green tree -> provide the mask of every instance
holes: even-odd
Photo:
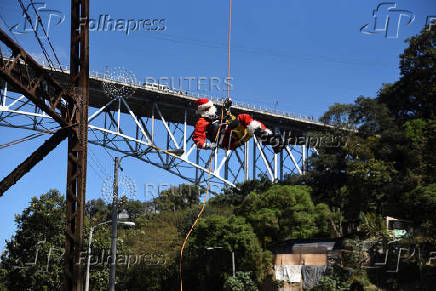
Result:
[[[1,268],[2,276],[5,280],[4,284],[11,290],[42,290],[46,288],[49,290],[58,290],[62,289],[63,279],[63,262],[62,251],[64,246],[65,210],[65,202],[63,196],[56,190],[50,190],[49,192],[38,197],[33,197],[30,205],[20,214],[15,217],[17,228],[16,234],[10,240],[6,242],[6,249],[1,258]]]
[[[348,127],[352,126],[354,122],[351,117],[351,116],[353,109],[353,105],[349,104],[345,104],[335,103],[334,105],[330,106],[328,111],[320,118],[320,121],[330,125],[333,125],[339,127]]]
[[[328,206],[324,204],[317,205],[315,206],[311,198],[311,187],[300,185],[293,186],[287,185],[274,185],[265,192],[262,193],[252,192],[247,196],[239,207],[234,211],[239,215],[243,216],[250,222],[259,238],[265,245],[269,245],[269,243],[291,238],[309,238],[318,235],[329,235],[328,217],[330,213]]]
[[[124,237],[124,243],[129,246],[129,254],[132,256],[130,265],[120,267],[118,272],[121,282],[117,285],[120,290],[173,290],[177,289],[178,279],[178,262],[181,242],[182,238],[178,232],[174,222],[178,218],[174,218],[179,211],[162,213],[151,217],[140,217],[135,220],[136,224],[134,228],[126,230],[126,234]]]
[[[400,69],[401,77],[399,81],[389,86],[387,86],[379,93],[379,99],[386,104],[397,120],[404,122],[408,120],[417,118],[432,119],[436,119],[436,101],[434,97],[436,90],[436,50],[435,46],[436,40],[436,27],[434,26],[424,28],[420,34],[411,38],[406,40],[409,45],[400,56]]]
[[[262,250],[260,243],[254,232],[252,227],[242,217],[232,216],[228,218],[216,215],[213,215],[201,220],[193,233],[184,257],[184,282],[188,290],[201,290],[207,286],[207,290],[221,290],[222,286],[232,270],[231,252],[235,252],[236,269],[239,271],[252,272],[256,282],[259,283],[267,276],[271,260],[271,254]]]
[[[393,180],[396,173],[392,163],[385,161],[372,158],[365,161],[360,160],[349,161],[348,172],[349,177],[348,188],[349,193],[348,196],[350,200],[348,204],[353,206],[349,210],[350,217],[357,217],[361,211],[374,211],[378,213],[383,213],[384,202],[387,200],[389,185]]]
[[[191,207],[199,203],[200,202],[199,198],[202,193],[201,189],[195,185],[191,185],[181,184],[182,185],[169,187],[170,189],[160,192],[158,197],[154,198],[153,201],[157,210],[159,211],[170,210],[174,211]]]
[[[415,119],[405,122],[402,127],[404,131],[405,143],[400,148],[404,154],[405,160],[404,168],[411,170],[409,171],[403,170],[406,174],[414,176],[415,184],[418,185],[436,183],[436,155],[434,155],[436,140],[436,120]]]
[[[228,278],[225,282],[223,288],[226,291],[257,291],[259,290],[256,285],[252,280],[250,272],[242,272],[238,271],[237,273],[236,271],[235,277],[228,277]]]
[[[111,213],[109,209],[108,210],[108,205],[105,203],[103,199],[99,198],[98,199],[94,199],[87,202],[85,206],[85,212],[88,217],[95,220],[100,221],[105,221],[106,219],[110,219],[111,215]]]
[[[121,211],[122,210],[126,210],[129,216],[129,220],[134,220],[139,217],[145,215],[146,211],[147,204],[142,202],[138,200],[129,199],[125,196],[122,196],[119,201],[119,205],[118,209]]]
[[[17,230],[14,236],[7,243],[5,252],[1,256],[0,274],[3,284],[10,290],[49,290],[61,290],[63,285],[63,255],[65,239],[65,203],[63,195],[56,190],[52,190],[38,197],[33,197],[30,206],[23,210],[22,214],[16,216]],[[109,275],[110,225],[103,225],[95,230],[92,245],[92,253],[90,279],[90,289],[95,290],[102,290],[107,288]],[[85,216],[84,245],[87,245],[90,226],[107,220],[110,212],[102,199],[88,201],[85,214],[92,215],[92,220]],[[122,261],[129,253],[128,247],[125,242],[126,233],[130,231],[119,225],[117,249],[117,254],[120,259],[118,262],[124,265]],[[84,250],[81,254],[81,263],[85,266],[87,254]],[[123,272],[118,272],[118,279]]]
[[[405,194],[405,208],[408,218],[413,220],[416,226],[420,227],[421,231],[426,235],[430,237],[436,238],[436,184],[432,184],[425,186],[419,186],[415,189]]]
[[[310,291],[348,291],[350,286],[350,277],[348,274],[348,272],[337,265],[333,265],[328,275],[321,277],[316,286],[310,289]]]
[[[272,185],[272,181],[265,175],[259,175],[258,179],[250,180],[237,184],[236,187],[226,188],[223,189],[223,193],[218,195],[210,200],[210,204],[215,205],[219,205],[223,207],[228,206],[237,206],[241,204],[245,197],[253,191],[258,192],[263,192],[268,190]]]

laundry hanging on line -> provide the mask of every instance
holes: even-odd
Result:
[[[292,282],[290,283],[296,283],[301,282],[301,271],[302,265],[275,265],[274,268],[275,270],[276,280]]]
[[[326,265],[305,265],[302,267],[303,287],[305,289],[306,289],[314,287],[318,282],[320,278],[326,274],[328,270]]]

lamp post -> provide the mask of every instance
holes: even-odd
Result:
[[[118,218],[124,219],[129,217],[124,214],[128,214],[123,212],[124,217],[119,217],[118,210],[118,169],[121,168],[120,164],[123,158],[128,157],[126,156],[120,157],[122,158],[115,157],[114,164],[114,175],[113,190],[112,213],[112,220],[111,243],[111,262],[109,278],[109,286],[108,291],[115,291],[116,266],[116,258],[117,228]]]
[[[232,269],[233,277],[235,277],[235,258],[233,249],[231,250],[232,260]],[[221,249],[225,248],[223,247],[206,247],[206,250]]]
[[[90,230],[88,241],[88,254],[87,263],[86,276],[85,287],[85,291],[89,291],[89,285],[90,269],[91,249],[91,244],[93,233],[96,227],[106,224],[112,223],[112,220],[107,221],[103,222],[91,227]],[[126,221],[117,221],[117,223],[122,224],[129,226],[135,226],[135,224],[134,222]]]

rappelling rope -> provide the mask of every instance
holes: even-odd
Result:
[[[231,30],[232,8],[231,10],[232,5],[232,1],[230,0],[229,0],[230,4],[229,5],[229,20],[228,39],[228,63],[227,86],[227,100],[230,100],[230,58],[231,40]]]
[[[183,289],[182,272],[182,267],[183,251],[186,245],[187,241],[191,234],[195,226],[198,222],[205,208],[210,187],[210,182],[211,172],[213,153],[210,157],[209,164],[209,172],[207,182],[206,192],[205,196],[203,200],[202,207],[190,229],[186,236],[181,248],[180,255],[180,264],[179,268],[180,276],[180,290],[182,291]],[[220,124],[222,123],[224,116],[224,106],[221,110]],[[220,126],[216,135],[215,140],[215,144],[217,141],[220,133],[221,127],[222,126]]]
[[[180,282],[180,291],[183,291],[183,281],[182,277],[183,273],[182,265],[183,257],[183,251],[190,236],[195,226],[198,222],[205,208],[209,191],[210,185],[210,181],[213,155],[211,155],[209,162],[209,173],[207,181],[206,193],[202,205],[202,207],[197,216],[196,220],[195,220],[186,236],[181,248],[180,253],[180,264],[179,268]],[[217,144],[218,138],[220,134],[221,129],[221,125],[224,118],[224,114],[225,104],[230,101],[230,81],[229,83],[230,75],[230,51],[231,45],[230,47],[231,35],[231,20],[232,2],[233,1],[229,0],[229,15],[228,46],[228,66],[227,89],[227,97],[226,102],[221,109],[220,125],[217,132],[214,143]]]

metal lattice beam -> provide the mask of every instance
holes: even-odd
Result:
[[[22,163],[0,182],[0,196],[12,186],[32,168],[38,163],[46,156],[69,135],[69,129],[60,129],[55,133],[46,141],[34,152]]]
[[[72,104],[76,104],[77,98],[72,90],[67,90],[55,80],[49,76],[47,71],[41,66],[23,49],[10,38],[4,31],[0,29],[0,41],[10,51],[10,56],[5,56],[6,50],[0,49],[0,78],[4,80],[17,91],[21,93],[30,100],[39,108],[56,121],[63,127],[70,126],[77,110],[67,111],[65,106],[61,101],[62,99]]]
[[[151,117],[142,117],[137,114],[138,107],[133,108],[131,98],[121,99],[112,99],[89,115],[89,126],[90,131],[89,142],[136,158],[153,166],[160,168],[189,182],[205,186],[208,176],[208,163],[211,152],[197,149],[192,140],[193,127],[185,123],[169,122],[167,116],[162,112],[162,116],[166,121],[166,125],[159,119]],[[282,152],[275,154],[270,146],[264,145],[258,140],[252,139],[249,143],[235,151],[226,152],[220,149],[213,154],[213,164],[210,182],[218,187],[227,186],[233,186],[248,179],[256,179],[259,174],[264,175],[272,180],[283,179],[286,174],[302,174],[303,165],[304,149],[301,145],[288,145]],[[5,100],[5,105],[0,112],[0,125],[14,127],[33,128],[33,124],[37,124],[37,128],[42,130],[52,119],[45,115],[35,115],[28,105],[21,108],[21,114],[16,113],[20,102],[14,102],[20,97]],[[18,120],[24,117],[29,118],[28,126]],[[169,133],[170,131],[180,148],[175,146]],[[170,152],[157,151],[154,145]],[[187,107],[185,111],[188,118],[192,118]],[[154,107],[152,102],[144,105]],[[126,111],[118,117],[118,112]],[[9,116],[13,112],[17,115]],[[2,111],[5,115],[1,116]]]

